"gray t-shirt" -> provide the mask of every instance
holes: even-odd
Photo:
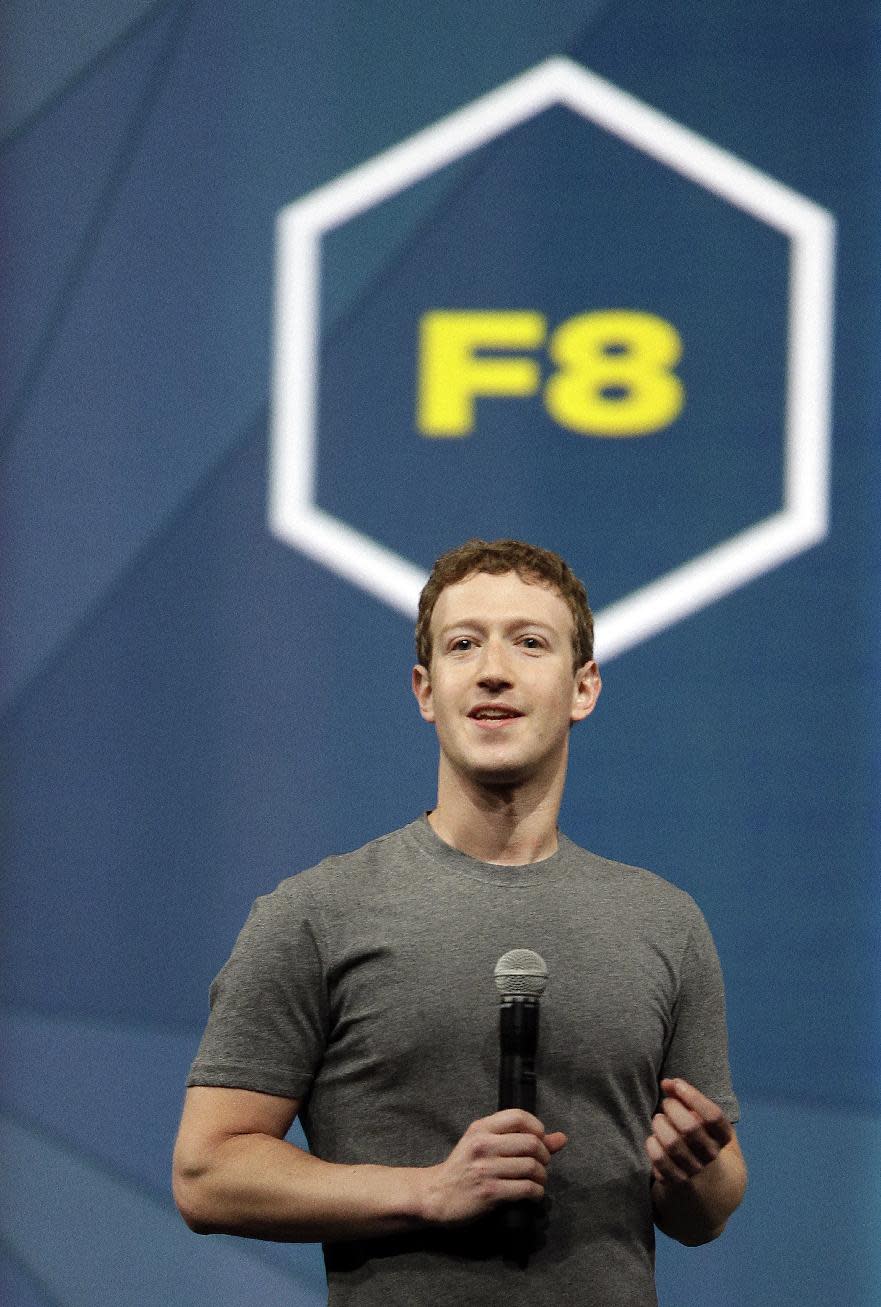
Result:
[[[656,1303],[649,1163],[644,1148],[663,1076],[684,1076],[720,1105],[732,1121],[739,1116],[728,1069],[723,987],[717,955],[704,918],[690,896],[657,876],[592,855],[562,836],[551,858],[521,867],[479,862],[443,843],[423,819],[284,881],[273,893],[259,898],[211,992],[212,1012],[187,1084],[244,1088],[303,1100],[300,1117],[313,1154],[329,1161],[409,1166],[434,1164],[446,1157],[471,1121],[497,1110],[498,998],[492,975],[497,958],[514,947],[532,948],[546,960],[550,978],[541,1004],[537,1111],[548,1130],[564,1130],[570,1142],[550,1163],[545,1217],[526,1269],[504,1258],[493,1218],[464,1227],[325,1246],[330,1304],[425,1305],[577,1304],[581,1307],[648,1307]]]

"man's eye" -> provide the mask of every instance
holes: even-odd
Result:
[[[460,637],[453,641],[451,648],[454,651],[469,651],[473,646],[473,641],[467,637]]]
[[[540,649],[544,647],[544,643],[539,637],[531,636],[524,636],[521,642],[524,647],[528,649]]]

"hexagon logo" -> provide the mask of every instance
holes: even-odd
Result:
[[[597,656],[606,661],[779,565],[823,539],[828,530],[830,413],[835,223],[828,211],[566,58],[552,58],[283,209],[279,216],[274,372],[268,517],[272,531],[281,539],[409,617],[415,616],[418,594],[427,576],[423,569],[342,514],[320,507],[317,489],[318,371],[322,241],[347,223],[554,108],[562,108],[772,232],[786,244],[785,299],[780,323],[785,339],[780,427],[780,502],[764,506],[763,515],[636,585],[597,613]]]

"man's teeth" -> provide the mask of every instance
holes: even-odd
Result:
[[[486,709],[487,710],[480,710],[473,714],[478,719],[496,719],[511,718],[519,715],[511,711]]]

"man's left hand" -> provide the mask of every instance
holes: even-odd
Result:
[[[734,1137],[733,1129],[720,1107],[684,1079],[663,1079],[659,1084],[664,1095],[658,1112],[652,1119],[652,1132],[645,1142],[645,1148],[652,1164],[652,1180],[667,1185],[678,1185],[693,1179],[715,1160],[721,1151]]]

